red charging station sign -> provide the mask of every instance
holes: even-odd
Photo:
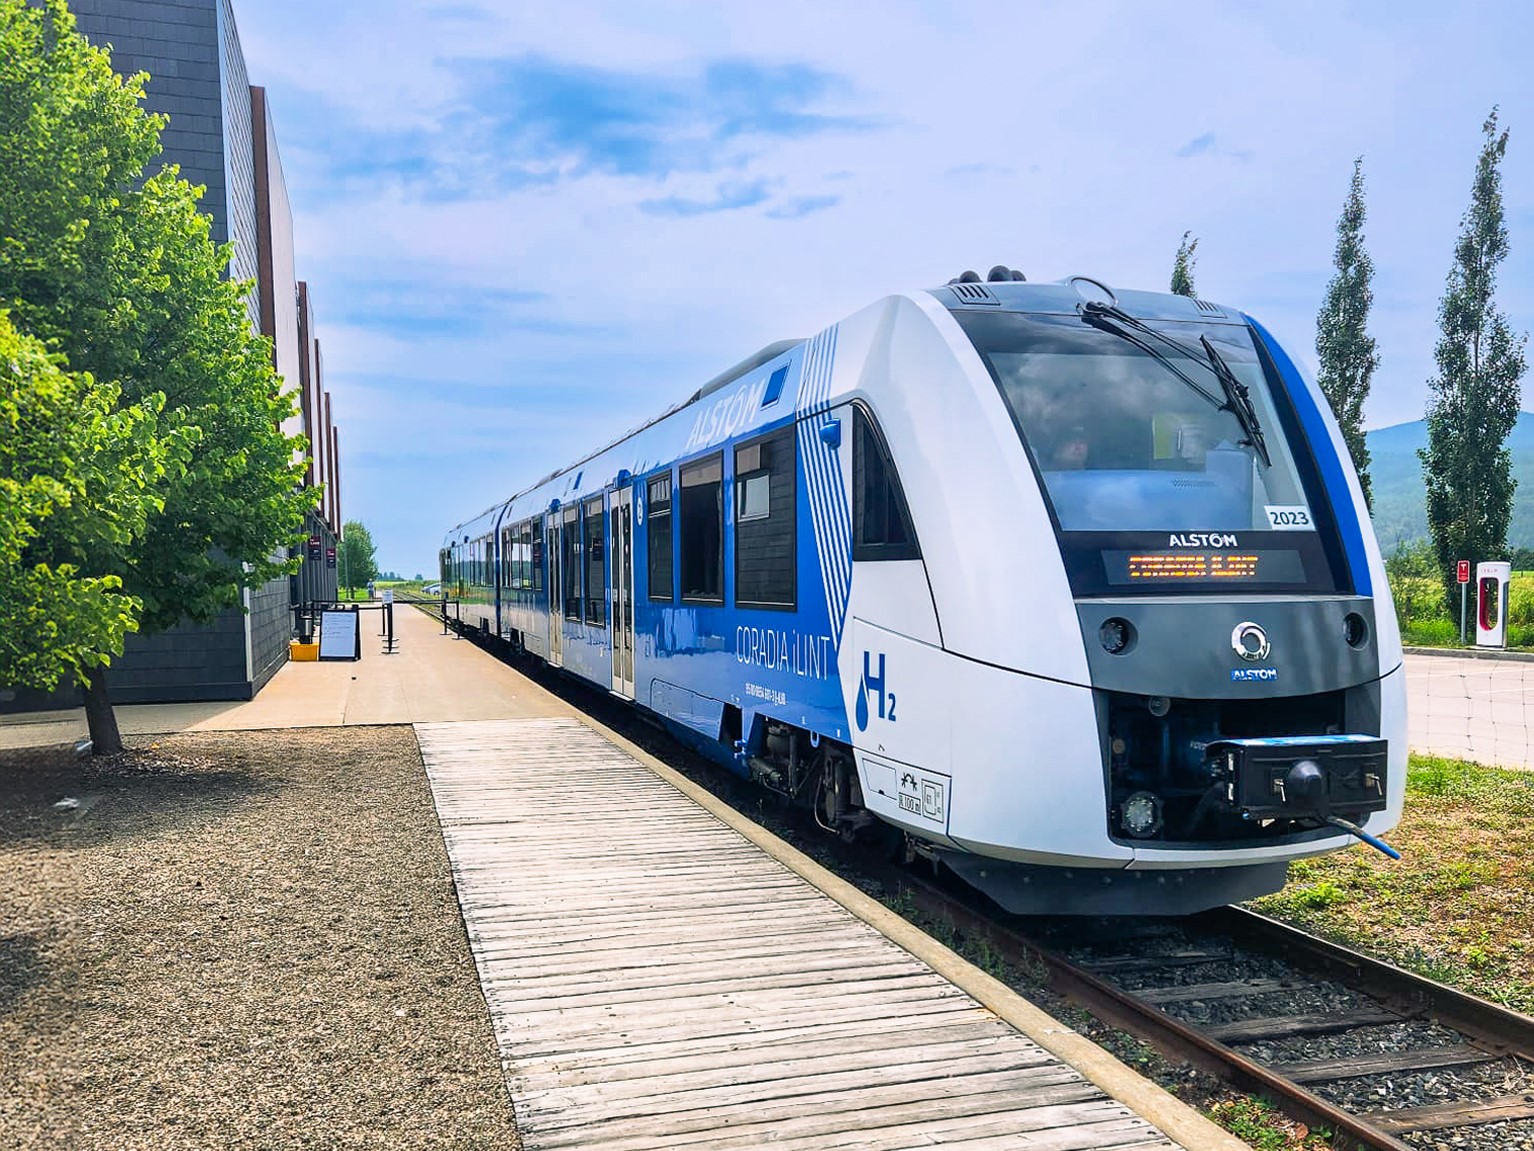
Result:
[[[1467,560],[1461,560],[1457,562],[1457,581],[1461,584],[1467,584],[1470,580],[1470,562]]]

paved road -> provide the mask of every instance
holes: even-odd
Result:
[[[1511,767],[1534,768],[1534,662],[1410,655],[1406,657],[1410,743],[1414,751],[1426,751]]]
[[[534,715],[569,715],[574,709],[533,685],[510,667],[485,657],[472,642],[442,635],[442,626],[413,608],[401,606],[394,613],[400,651],[393,655],[381,655],[377,615],[365,616],[362,625],[363,658],[358,661],[286,663],[253,701],[119,706],[115,711],[124,736],[192,730],[228,730],[500,719]],[[66,743],[85,737],[87,729],[83,709],[0,716],[0,748]]]

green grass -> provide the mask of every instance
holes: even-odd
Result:
[[[1401,825],[1387,837],[1404,855],[1395,863],[1363,846],[1293,864],[1285,890],[1255,902],[1255,909],[1524,1012],[1534,1012],[1534,781],[1534,772],[1510,771],[1443,757],[1412,755],[1408,772],[1406,808]]]
[[[1253,1097],[1234,1097],[1214,1103],[1209,1110],[1210,1117],[1230,1132],[1248,1143],[1257,1151],[1307,1151],[1329,1146],[1325,1136],[1319,1133],[1314,1134],[1284,1117],[1266,1101]]]

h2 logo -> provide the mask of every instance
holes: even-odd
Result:
[[[878,717],[892,722],[896,722],[896,695],[892,692],[886,692],[886,655],[879,652],[877,676],[873,673],[870,654],[866,649],[863,653],[863,672],[859,687],[856,709],[856,720],[859,731],[866,731],[870,717],[869,694],[874,695]]]

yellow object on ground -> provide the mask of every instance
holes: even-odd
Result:
[[[293,639],[290,643],[290,659],[294,661],[318,661],[319,646],[317,642],[305,643]]]

